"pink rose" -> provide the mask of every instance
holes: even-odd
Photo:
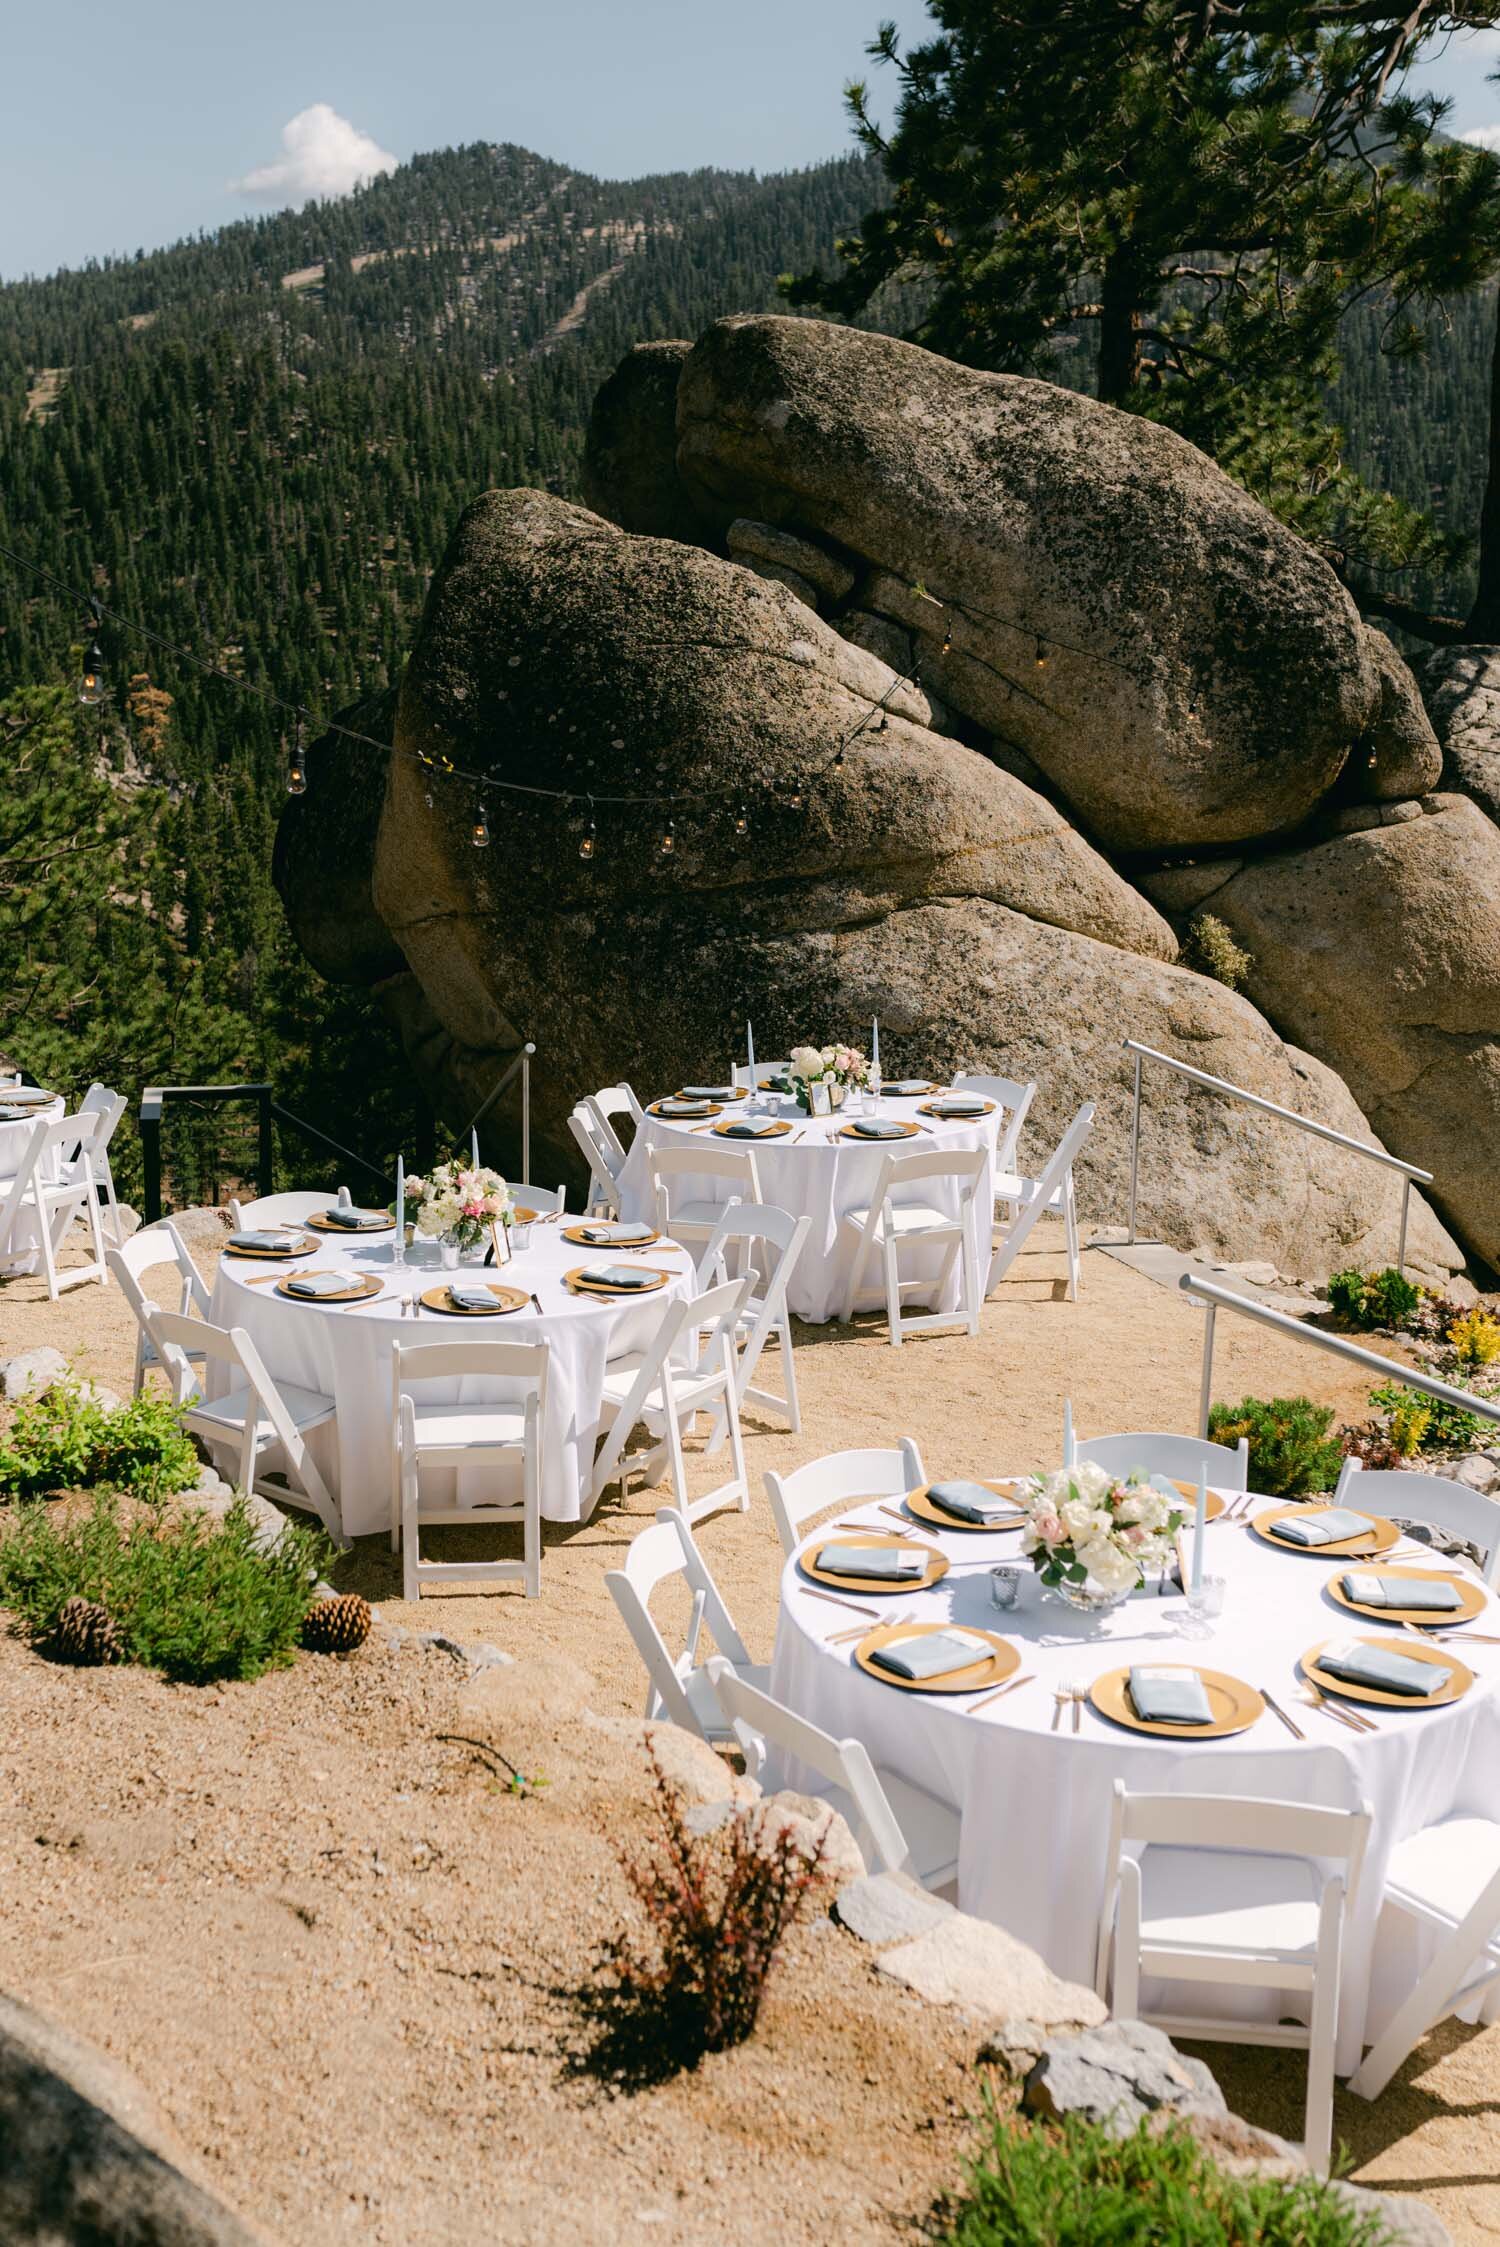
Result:
[[[1067,1540],[1067,1532],[1060,1518],[1054,1514],[1033,1516],[1032,1526],[1039,1538],[1050,1547]]]

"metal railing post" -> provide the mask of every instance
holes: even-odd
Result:
[[[143,1163],[143,1187],[144,1223],[149,1224],[159,1221],[162,1215],[161,1124],[161,1095],[155,1088],[146,1088],[142,1092],[139,1125]]]
[[[535,1046],[528,1042],[523,1049],[521,1075],[522,1119],[522,1171],[524,1180],[530,1182],[532,1178],[530,1140],[530,1058]]]
[[[1200,1388],[1200,1435],[1205,1441],[1209,1438],[1211,1407],[1212,1375],[1215,1338],[1216,1306],[1210,1302],[1206,1308],[1204,1341]]]
[[[267,1085],[257,1089],[258,1127],[257,1172],[257,1192],[262,1197],[269,1197],[274,1191],[274,1143],[273,1138],[271,1088]]]
[[[1132,1246],[1136,1240],[1142,1069],[1142,1056],[1138,1051],[1134,1056],[1134,1074],[1131,1143],[1131,1160],[1127,1244]]]
[[[1397,1263],[1398,1273],[1403,1275],[1406,1256],[1412,1180],[1409,1174],[1404,1181],[1400,1221]]]

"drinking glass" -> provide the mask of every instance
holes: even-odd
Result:
[[[1195,1590],[1190,1583],[1185,1587],[1186,1604],[1190,1621],[1184,1625],[1184,1635],[1196,1638],[1212,1636],[1211,1624],[1224,1612],[1226,1581],[1223,1576],[1205,1574]]]

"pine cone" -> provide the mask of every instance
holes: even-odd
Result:
[[[104,1606],[76,1595],[67,1600],[58,1617],[55,1636],[58,1653],[66,1660],[82,1666],[101,1666],[122,1660],[124,1649],[120,1631]]]
[[[351,1593],[322,1599],[311,1607],[304,1618],[301,1633],[303,1645],[310,1650],[329,1654],[349,1651],[364,1642],[371,1628],[371,1610],[363,1596]]]

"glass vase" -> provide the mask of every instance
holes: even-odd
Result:
[[[1057,1584],[1043,1586],[1045,1596],[1065,1604],[1075,1612],[1087,1616],[1103,1616],[1124,1604],[1141,1580],[1120,1588],[1107,1588],[1089,1577],[1080,1582],[1065,1577]]]

